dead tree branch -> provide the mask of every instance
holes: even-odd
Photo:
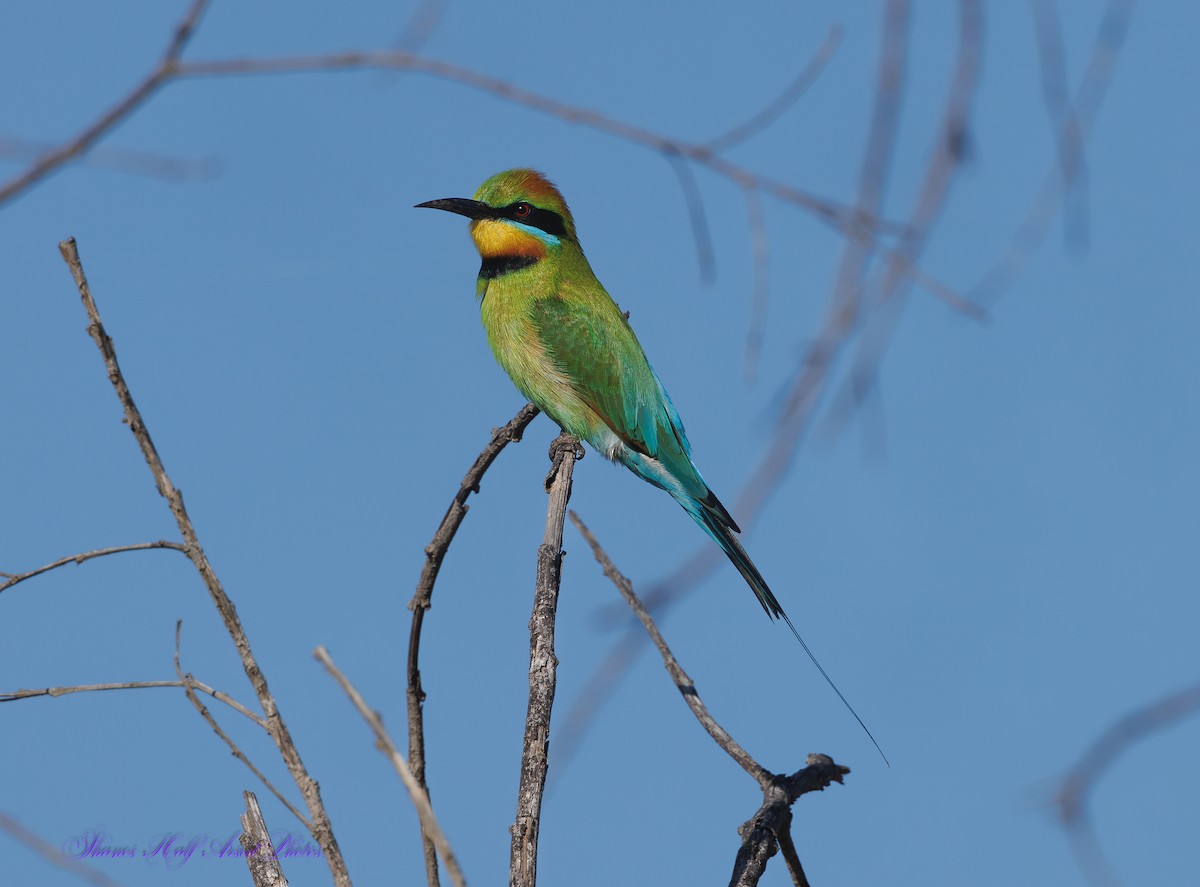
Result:
[[[73,276],[89,319],[88,331],[101,353],[109,379],[124,410],[125,420],[134,436],[153,475],[159,493],[166,499],[184,540],[187,555],[197,570],[238,650],[245,672],[257,696],[272,738],[305,801],[312,821],[311,832],[323,852],[338,887],[349,887],[350,879],[327,813],[321,800],[319,786],[306,769],[267,685],[266,679],[253,654],[250,643],[233,605],[205,554],[184,504],[182,494],[173,484],[160,458],[120,369],[112,341],[104,328],[83,269],[74,238],[69,238],[58,247]],[[184,43],[187,34],[182,29],[173,45]],[[198,12],[205,4],[197,3],[194,8]]]
[[[1055,799],[1060,820],[1065,830],[1080,869],[1089,880],[1098,885],[1116,885],[1120,882],[1102,850],[1089,815],[1089,803],[1092,792],[1110,766],[1129,748],[1154,733],[1200,712],[1200,682],[1139,708],[1124,716],[1101,734],[1064,779]]]
[[[674,656],[650,614],[635,593],[629,579],[619,572],[593,534],[576,512],[570,511],[570,520],[588,543],[596,560],[638,618],[661,655],[664,665],[689,708],[712,739],[744,770],[763,787],[772,781],[772,774],[756,762],[712,717],[700,697],[693,682]]]
[[[288,883],[278,859],[256,797],[251,791],[243,791],[247,811],[240,817],[243,833],[239,839],[255,887],[288,887]]]
[[[522,755],[516,818],[511,830],[510,887],[533,887],[536,883],[537,851],[541,808],[547,776],[551,713],[556,689],[555,624],[563,554],[562,534],[571,488],[574,463],[584,455],[578,439],[564,432],[550,446],[552,467],[546,479],[549,501],[543,542],[538,551],[534,604],[530,622],[529,697]]]
[[[534,404],[526,404],[507,424],[493,430],[491,439],[468,471],[425,552],[426,560],[413,597],[408,606],[412,614],[407,663],[407,717],[409,740],[409,767],[418,785],[427,793],[423,704],[426,697],[421,684],[419,661],[420,643],[424,617],[431,606],[432,593],[445,555],[469,509],[467,501],[471,493],[478,493],[483,476],[507,444],[520,441],[524,430],[540,411]],[[428,883],[432,887],[438,886],[436,849],[429,835],[425,833],[422,819],[422,840],[424,848]]]
[[[418,784],[376,711],[371,708],[356,688],[334,664],[327,650],[318,646],[313,655],[327,670],[339,685],[376,736],[376,746],[388,757],[408,792],[423,824],[423,834],[428,835],[439,852],[456,887],[465,887],[465,879],[452,848],[436,819],[424,787]]]
[[[0,584],[0,593],[26,580],[71,563],[78,565],[95,558],[126,552],[156,549],[169,549],[187,554],[187,547],[179,543],[160,540],[154,542],[140,543],[94,550],[65,557],[25,573],[15,574],[0,572],[0,578],[5,579]]]
[[[738,829],[743,841],[736,858],[730,887],[755,887],[765,871],[766,862],[786,843],[785,856],[795,884],[807,885],[790,837],[792,816],[791,807],[800,796],[809,792],[822,791],[834,782],[841,784],[850,770],[822,754],[813,754],[808,757],[808,766],[789,776],[776,776],[768,787],[764,787],[764,803],[754,815]]]
[[[152,71],[129,93],[73,138],[61,146],[42,155],[27,169],[0,187],[0,204],[31,187],[86,151],[137,109],[176,74],[180,56],[193,35],[208,4],[208,0],[195,0],[177,26],[162,58]]]
[[[230,749],[235,758],[241,761],[280,802],[308,831],[312,832],[312,824],[257,767],[224,730],[220,726],[207,708],[196,695],[195,691],[203,686],[190,673],[184,674],[181,665],[181,641],[182,619],[176,622],[174,662],[175,671],[188,699],[216,734]],[[270,726],[265,720],[251,713],[239,704],[237,708],[242,711],[270,735]]]
[[[808,883],[791,837],[792,806],[797,798],[808,792],[822,790],[834,781],[841,783],[850,770],[833,762],[827,755],[809,755],[807,767],[790,776],[772,774],[751,757],[713,718],[700,698],[694,684],[673,655],[650,614],[636,594],[630,581],[615,566],[594,535],[573,510],[569,517],[590,546],[596,559],[641,623],[660,653],[667,670],[693,714],[717,745],[723,750],[759,784],[764,796],[763,804],[751,819],[738,828],[743,840],[735,861],[731,887],[750,887],[757,884],[770,857],[781,850],[795,886],[807,887]]]
[[[102,872],[80,862],[69,854],[64,847],[53,845],[12,817],[0,812],[0,830],[41,857],[48,863],[72,874],[80,880],[98,887],[122,887],[122,885]]]
[[[195,0],[174,34],[162,59],[131,92],[66,143],[41,155],[30,167],[0,186],[0,204],[20,194],[86,152],[165,85],[180,78],[278,74],[319,71],[388,70],[423,74],[465,86],[572,124],[584,126],[657,152],[668,159],[678,158],[706,168],[743,189],[757,191],[810,212],[817,220],[887,256],[894,250],[878,240],[878,235],[899,233],[903,230],[879,217],[739,165],[720,154],[718,150],[749,137],[775,119],[819,74],[837,44],[837,29],[828,36],[806,68],[779,98],[749,121],[707,144],[693,143],[670,137],[608,116],[517,87],[505,81],[463,67],[401,50],[372,52],[358,51],[301,56],[183,61],[181,56],[207,5],[207,0]],[[952,288],[922,270],[900,263],[918,284],[952,304],[964,304]],[[705,261],[702,237],[698,241],[703,271]]]
[[[1072,186],[1076,175],[1083,170],[1083,147],[1094,125],[1110,83],[1132,19],[1133,0],[1110,0],[1105,10],[1088,63],[1070,109],[1064,116],[1062,133],[1056,143],[1064,147],[1056,155],[1026,216],[997,260],[967,292],[972,301],[985,305],[994,303],[1010,286],[1044,238],[1064,196]],[[1063,164],[1065,150],[1067,162]]]

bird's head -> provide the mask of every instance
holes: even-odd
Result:
[[[536,260],[560,249],[564,241],[575,243],[576,237],[573,219],[564,199],[555,186],[541,173],[528,169],[515,169],[498,173],[485,181],[476,192],[473,199],[447,198],[420,203],[417,207],[441,209],[471,218],[470,232],[483,260],[518,257]]]

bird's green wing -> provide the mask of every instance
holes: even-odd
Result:
[[[639,476],[671,493],[723,545],[736,546],[736,542],[726,542],[729,530],[740,532],[737,524],[707,485],[691,460],[691,449],[681,419],[624,316],[606,294],[601,304],[551,297],[533,301],[529,314],[545,352],[572,384],[576,394],[612,430],[628,450],[616,457]],[[597,445],[588,433],[568,428]]]
[[[597,305],[554,297],[535,300],[530,307],[530,318],[548,355],[571,382],[577,394],[627,446],[639,453],[667,462],[686,475],[694,473],[689,457],[690,449],[681,421],[626,320],[612,303]]]

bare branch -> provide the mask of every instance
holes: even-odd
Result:
[[[104,328],[85,276],[74,238],[69,238],[58,246],[71,271],[90,321],[88,331],[100,350],[111,383],[124,410],[125,420],[134,436],[153,475],[159,492],[167,501],[186,545],[186,552],[201,577],[237,648],[246,674],[257,695],[271,735],[293,779],[301,791],[312,819],[312,832],[339,887],[349,887],[350,880],[316,781],[308,774],[268,687],[265,677],[253,655],[249,641],[234,607],[206,556],[184,505],[182,494],[174,485],[166,471],[119,367],[113,343]],[[172,45],[172,51],[182,46],[195,22],[195,18],[185,21]],[[197,17],[204,2],[198,2],[193,8]]]
[[[445,0],[422,0],[402,32],[393,44],[394,49],[416,52],[425,44],[440,22],[446,6]]]
[[[424,788],[418,784],[376,711],[370,708],[363,697],[333,662],[325,647],[321,646],[315,650],[313,655],[326,669],[339,685],[376,736],[377,746],[389,759],[409,794],[423,823],[423,833],[429,835],[440,853],[453,882],[459,887],[465,887],[465,879],[452,849],[437,821]]]
[[[291,813],[311,832],[312,824],[273,784],[251,761],[248,757],[223,730],[209,711],[200,701],[194,691],[203,687],[190,673],[184,674],[181,667],[181,638],[182,620],[177,620],[175,638],[174,667],[188,699],[221,740],[230,748],[232,754],[245,765],[280,802]],[[239,704],[237,708],[251,718],[270,736],[270,728],[266,721],[254,715]]]
[[[742,840],[730,882],[731,887],[751,887],[758,884],[769,859],[777,850],[777,843],[791,840],[788,834],[792,820],[791,806],[801,795],[815,791],[821,791],[834,782],[841,783],[850,770],[822,754],[813,754],[808,756],[808,766],[790,776],[777,776],[764,790],[764,802],[757,812],[739,830]]]
[[[219,701],[266,729],[266,722],[229,695],[213,688],[193,678],[185,680],[165,681],[131,681],[26,689],[0,693],[0,703],[18,701],[31,698],[44,697],[56,698],[77,693],[138,689],[175,688],[185,688],[190,687]]]
[[[701,280],[706,283],[711,282],[715,276],[715,256],[702,197],[690,166],[677,154],[665,152],[664,157],[670,165],[680,185],[688,215],[696,250]]]
[[[977,303],[990,304],[1002,295],[1043,240],[1063,195],[1071,186],[1073,179],[1063,180],[1064,173],[1078,174],[1082,164],[1071,164],[1064,170],[1060,155],[1055,158],[1025,218],[1016,231],[1002,254],[974,286],[967,291],[970,298]],[[1088,65],[1076,94],[1073,111],[1064,124],[1074,133],[1079,145],[1077,156],[1081,156],[1082,148],[1097,117],[1129,29],[1133,7],[1133,0],[1110,0],[1105,10]],[[1062,139],[1073,138],[1065,133]]]
[[[630,581],[615,566],[594,535],[575,511],[570,511],[570,519],[592,549],[593,555],[642,624],[662,657],[663,663],[687,705],[708,734],[734,761],[763,787],[767,786],[773,778],[772,774],[756,762],[713,718],[700,698],[693,682],[675,658],[650,614],[637,596]]]
[[[0,829],[8,834],[14,839],[42,857],[48,863],[69,872],[80,879],[98,887],[123,887],[120,883],[107,876],[102,872],[84,864],[66,854],[63,848],[51,844],[8,815],[0,812]]]
[[[88,149],[140,106],[175,74],[179,59],[208,4],[208,0],[194,0],[176,29],[160,62],[132,91],[71,140],[60,147],[44,154],[23,173],[19,174],[4,185],[0,185],[0,204],[27,189]]]
[[[1200,713],[1200,682],[1146,705],[1124,716],[1100,735],[1064,779],[1055,800],[1061,822],[1066,830],[1078,863],[1085,876],[1097,884],[1118,884],[1118,880],[1102,851],[1088,815],[1088,805],[1092,791],[1110,766],[1129,748],[1146,737],[1183,719]]]
[[[463,85],[570,123],[587,127],[664,154],[676,154],[707,168],[742,187],[755,188],[784,202],[805,208],[823,222],[853,236],[867,237],[874,232],[892,232],[894,227],[879,219],[865,215],[846,205],[750,170],[716,155],[708,147],[668,137],[642,127],[620,121],[593,110],[582,108],[529,91],[502,80],[453,64],[401,51],[381,52],[351,52],[270,58],[247,58],[180,62],[175,73],[182,77],[197,77],[370,69],[375,68],[413,71]]]
[[[761,200],[757,192],[750,190],[743,190],[747,206],[748,222],[752,247],[753,271],[753,289],[750,319],[747,330],[743,366],[743,376],[746,381],[751,381],[756,377],[765,335],[766,319],[769,291],[769,248],[765,218]]]
[[[780,95],[755,116],[704,144],[705,148],[715,153],[723,151],[750,138],[772,124],[801,97],[823,72],[839,46],[843,35],[843,28],[836,23],[830,29],[824,40],[808,63]]]
[[[94,169],[146,176],[172,182],[212,180],[220,172],[220,162],[214,157],[184,159],[144,150],[96,147],[77,159],[78,165]],[[56,148],[56,144],[10,135],[0,137],[0,156],[21,160],[38,160]]]
[[[780,853],[784,857],[785,864],[792,879],[794,887],[811,887],[805,873],[792,838],[790,827],[776,835]]]
[[[530,622],[529,698],[522,755],[516,818],[511,830],[510,887],[535,887],[541,806],[546,784],[551,714],[556,688],[555,621],[561,575],[563,526],[571,489],[574,462],[584,456],[579,440],[564,432],[550,446],[552,467],[546,483],[549,501],[543,542],[538,551],[534,604]]]
[[[0,593],[26,580],[71,563],[79,565],[91,559],[125,552],[156,549],[171,549],[187,554],[187,548],[183,544],[162,540],[154,542],[140,543],[94,550],[62,558],[51,563],[25,573],[15,574],[0,572],[0,578],[5,579],[0,584]]]
[[[936,133],[922,187],[897,249],[888,259],[873,303],[877,319],[859,341],[854,369],[831,413],[831,434],[836,435],[845,427],[877,383],[879,368],[902,314],[912,277],[909,268],[914,267],[946,203],[954,177],[961,168],[969,138],[968,132],[970,112],[978,87],[984,34],[983,6],[980,0],[960,0],[958,56],[941,123]],[[972,319],[982,320],[987,316],[984,309],[955,295],[950,301],[951,306]]]
[[[350,52],[292,57],[183,61],[179,57],[199,21],[208,0],[196,0],[179,26],[162,61],[127,95],[68,143],[41,156],[30,168],[0,187],[0,203],[12,198],[88,150],[122,120],[139,108],[158,88],[177,78],[375,69],[421,73],[463,85],[552,116],[565,122],[585,126],[658,152],[668,158],[682,158],[712,170],[744,190],[756,190],[811,212],[817,219],[850,238],[890,255],[890,248],[874,240],[879,233],[897,233],[899,229],[880,218],[733,163],[717,153],[710,145],[687,143],[595,112],[537,94],[475,71],[400,50],[380,52]],[[817,73],[827,51],[823,48],[801,77],[778,100],[742,128],[717,140],[722,148],[771,122]],[[936,293],[954,293],[950,287],[919,269],[910,269],[914,279]]]
[[[491,439],[468,471],[425,552],[426,560],[413,597],[408,606],[412,613],[407,663],[407,716],[409,740],[409,767],[418,785],[428,794],[423,723],[423,703],[426,697],[421,684],[419,665],[419,654],[424,615],[431,606],[432,593],[442,563],[450,545],[469,508],[466,503],[471,493],[477,493],[484,474],[508,443],[520,441],[524,430],[540,411],[534,404],[526,404],[506,425],[493,430]],[[436,849],[421,820],[423,842],[429,887],[438,887]]]
[[[282,794],[250,760],[217,723],[211,713],[196,696],[197,692],[206,694],[243,715],[269,734],[270,730],[267,721],[224,692],[216,690],[189,674],[184,674],[180,666],[180,636],[182,621],[176,624],[175,669],[179,679],[174,681],[134,681],[18,690],[0,694],[0,703],[39,697],[55,698],[76,693],[136,689],[183,688],[189,700],[218,736],[230,749],[233,755],[244,763],[269,791],[311,832],[312,826],[308,819],[291,803]]]
[[[1083,138],[1070,101],[1066,55],[1059,16],[1055,0],[1030,0],[1038,45],[1043,100],[1058,152],[1061,182],[1070,183],[1065,189],[1066,202],[1064,216],[1065,241],[1068,249],[1085,247],[1088,239],[1087,180]]]
[[[561,102],[466,68],[409,53],[395,52],[359,52],[266,59],[247,58],[179,63],[176,70],[178,76],[208,76],[287,73],[326,70],[394,69],[416,72],[457,83],[571,123],[594,129],[667,156],[683,158],[711,170],[744,190],[755,190],[807,210],[824,224],[888,257],[895,251],[875,239],[878,234],[902,233],[902,229],[863,209],[825,198],[729,161],[706,146],[664,136],[656,132],[611,118],[598,112]],[[951,287],[927,273],[901,263],[918,283],[953,304],[966,304]]]
[[[277,857],[264,819],[256,797],[251,791],[243,791],[247,810],[241,817],[243,833],[240,840],[253,882],[258,887],[289,887]]]

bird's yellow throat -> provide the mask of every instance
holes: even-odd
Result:
[[[472,222],[470,228],[471,234],[479,253],[484,259],[508,256],[519,256],[540,259],[546,256],[546,245],[537,237],[507,222],[489,219],[481,219]]]

